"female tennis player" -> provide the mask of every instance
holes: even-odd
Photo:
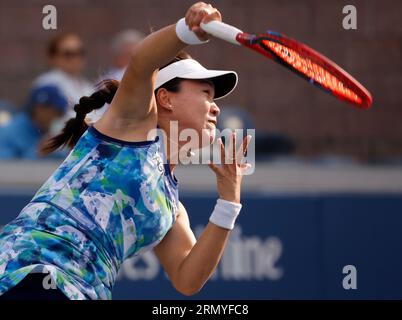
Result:
[[[196,61],[178,53],[188,44],[200,44],[208,41],[208,35],[200,29],[200,23],[222,19],[219,11],[210,5],[200,2],[193,5],[178,23],[164,28],[148,36],[138,47],[120,84],[115,81],[106,81],[100,90],[88,97],[83,97],[75,107],[76,117],[68,121],[62,133],[51,140],[46,150],[51,151],[65,145],[73,148],[68,157],[40,189],[15,220],[5,226],[0,235],[0,299],[111,299],[111,293],[119,267],[129,257],[153,249],[175,288],[184,295],[192,295],[199,291],[214,271],[221,257],[231,230],[241,209],[240,198],[242,176],[246,167],[239,160],[247,148],[249,138],[245,139],[239,149],[228,154],[221,143],[222,164],[209,164],[216,175],[219,197],[206,227],[197,242],[191,230],[186,210],[178,200],[178,183],[173,174],[174,163],[170,163],[170,143],[183,143],[173,141],[169,131],[170,121],[177,121],[180,130],[190,127],[201,135],[206,133],[213,141],[219,109],[214,100],[229,94],[236,87],[237,77],[236,72],[207,70]],[[85,122],[85,114],[103,106],[106,101],[111,105],[98,122],[88,127]],[[155,135],[149,139],[149,132],[158,127],[167,133],[165,140]],[[43,272],[48,273],[55,289],[44,278]],[[235,135],[230,143],[235,146]]]

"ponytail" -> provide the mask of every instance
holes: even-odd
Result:
[[[97,87],[99,89],[89,97],[85,96],[80,99],[78,104],[74,105],[74,110],[76,113],[76,117],[67,121],[64,128],[60,134],[50,139],[40,151],[44,154],[48,154],[62,147],[68,146],[68,147],[73,148],[84,133],[87,130],[88,126],[85,122],[86,115],[94,110],[102,108],[105,103],[110,104],[119,86],[119,81],[110,79],[100,82]],[[164,84],[162,87],[169,91],[176,92],[179,90],[179,86],[182,79],[178,78],[175,78]],[[175,59],[171,61],[166,65],[158,69],[159,70],[175,62],[185,59],[190,59],[191,57],[186,51],[180,51]]]
[[[61,133],[49,140],[41,150],[44,154],[48,154],[60,148],[67,146],[73,148],[84,133],[87,130],[88,126],[85,121],[86,115],[94,110],[102,108],[106,102],[110,104],[119,86],[119,81],[115,80],[104,80],[97,85],[98,91],[94,92],[91,96],[85,96],[79,99],[79,103],[74,106],[74,110],[76,113],[76,117],[67,121]]]

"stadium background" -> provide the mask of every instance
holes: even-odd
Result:
[[[230,299],[252,298],[263,299],[292,298],[298,299],[321,298],[402,298],[402,232],[402,176],[401,172],[402,138],[402,26],[399,22],[402,2],[370,0],[363,1],[275,0],[223,1],[212,2],[223,12],[224,20],[250,32],[275,30],[301,40],[327,55],[359,79],[373,94],[374,104],[371,110],[364,112],[349,107],[305,83],[281,67],[249,52],[218,41],[188,51],[209,68],[235,69],[239,74],[240,80],[237,91],[222,103],[228,108],[236,106],[248,112],[255,125],[257,135],[277,133],[286,135],[295,145],[294,154],[278,157],[258,155],[260,144],[256,144],[257,162],[255,175],[245,178],[244,207],[239,222],[216,275],[195,298]],[[83,37],[88,53],[87,76],[94,80],[107,69],[110,58],[108,47],[113,36],[120,30],[133,27],[146,32],[172,23],[185,12],[192,1],[151,1],[57,0],[52,3],[58,10],[58,31],[76,31]],[[22,0],[16,1],[0,0],[0,42],[2,46],[0,64],[0,97],[18,105],[23,103],[33,79],[46,69],[45,47],[47,42],[57,31],[42,30],[42,8],[48,2]],[[58,163],[46,161],[35,163],[20,161],[0,162],[0,226],[15,217],[40,185],[44,182]],[[123,268],[114,294],[115,298],[134,299],[183,298],[172,289],[151,253],[139,258],[128,261]],[[181,186],[181,199],[188,209],[193,228],[197,231],[207,220],[216,198],[214,177],[206,167],[189,167],[176,170]],[[342,25],[342,7],[348,4],[357,6],[358,30],[343,30]],[[353,264],[357,270],[357,290],[344,290],[342,268]]]

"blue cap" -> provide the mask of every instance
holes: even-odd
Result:
[[[30,109],[34,106],[40,104],[55,108],[64,113],[67,109],[68,105],[68,102],[65,96],[57,86],[50,85],[41,86],[35,87],[32,90],[27,104],[27,108]]]

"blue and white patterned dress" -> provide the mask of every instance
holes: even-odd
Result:
[[[111,293],[119,267],[126,258],[151,249],[160,242],[173,225],[179,204],[177,180],[170,173],[169,165],[165,160],[162,140],[158,136],[154,141],[134,142],[124,142],[104,135],[91,126],[84,134],[66,159],[39,190],[30,202],[13,221],[6,225],[0,232],[0,295],[8,291],[38,266],[45,266],[60,290],[71,299],[111,299]]]

